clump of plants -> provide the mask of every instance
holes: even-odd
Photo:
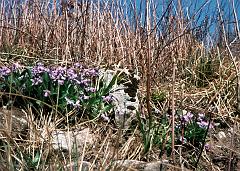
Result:
[[[31,67],[20,65],[18,62],[10,66],[0,66],[0,91],[3,97],[3,105],[6,105],[12,103],[16,106],[23,108],[29,105],[36,109],[36,111],[43,110],[47,112],[53,110],[59,113],[63,114],[68,112],[74,110],[76,114],[82,116],[80,117],[86,116],[91,119],[103,115],[112,109],[113,105],[111,104],[112,98],[109,94],[109,92],[116,81],[117,75],[113,77],[112,81],[107,85],[105,84],[103,79],[101,78],[99,69],[95,68],[87,68],[79,63],[69,66],[46,66],[42,63],[38,63]]]
[[[194,150],[195,157],[197,157],[197,153],[199,153],[201,149],[205,142],[206,134],[209,129],[214,129],[215,125],[212,121],[209,124],[209,120],[204,113],[194,113],[190,111],[182,110],[177,110],[175,117],[175,140],[175,145],[183,147],[183,151],[187,152]],[[171,147],[172,140],[171,123],[171,118],[172,116],[167,113],[161,116],[160,121],[156,121],[156,119],[149,119],[145,120],[141,118],[139,114],[138,115],[139,124],[144,144],[144,149],[146,154],[152,147],[158,147],[161,151],[161,155],[165,153],[170,156],[172,150]]]
[[[200,50],[197,50],[195,56],[190,58],[187,65],[184,69],[185,75],[184,73],[184,78],[188,78],[186,80],[190,83],[199,88],[208,86],[211,81],[218,78],[218,74],[217,74],[219,66],[219,60],[214,58],[209,52],[200,52]]]
[[[175,129],[178,136],[178,141],[182,144],[190,144],[198,148],[202,145],[201,142],[203,142],[208,126],[209,126],[209,129],[213,129],[215,125],[213,122],[211,122],[209,123],[208,119],[205,115],[204,113],[194,113],[190,111],[182,110],[180,110],[178,115],[176,116],[177,118],[176,129]]]
[[[152,93],[151,100],[155,103],[160,103],[166,100],[166,93],[163,91],[155,91]]]

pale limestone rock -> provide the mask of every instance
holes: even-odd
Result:
[[[138,85],[139,77],[135,75],[130,73],[127,69],[117,69],[115,70],[101,70],[100,73],[100,77],[103,78],[104,82],[108,85],[116,74],[123,74],[126,81],[120,84],[115,83],[111,90],[109,94],[113,97],[114,111],[115,117],[115,121],[118,126],[124,128],[128,128],[132,119],[136,118],[136,113],[139,108],[139,101],[137,96],[138,90]]]
[[[91,163],[89,163],[91,162],[82,161],[78,162],[77,163],[75,162],[71,162],[73,163],[69,164],[66,166],[65,167],[66,170],[81,171],[79,170],[84,171],[89,171],[90,167],[91,167]]]
[[[49,138],[50,144],[52,144],[53,149],[58,150],[67,151],[71,150],[76,147],[77,147],[77,151],[81,153],[83,148],[85,145],[89,146],[93,145],[94,141],[93,134],[92,135],[89,128],[86,128],[82,130],[66,131],[56,130],[51,133],[51,137]]]
[[[135,160],[122,160],[114,162],[114,168],[119,171],[122,170],[131,170],[146,171],[166,171],[167,169],[167,165],[168,161],[160,161],[148,163],[146,162]]]
[[[221,139],[221,140],[226,138],[227,137],[225,133],[223,131],[219,131],[221,132],[217,132],[219,133],[217,134],[219,139]]]
[[[118,160],[120,161],[115,161],[113,164],[113,169],[114,167],[115,171],[136,171],[134,170],[139,171],[173,171],[171,170],[178,171],[190,171],[189,169],[182,167],[182,168],[169,164],[168,160],[159,161],[151,162],[146,162],[135,160]]]

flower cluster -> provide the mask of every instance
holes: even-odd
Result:
[[[109,95],[107,96],[102,96],[103,101],[109,103],[111,103],[113,100],[113,96]]]
[[[49,70],[49,75],[53,82],[57,82],[59,85],[63,85],[65,80],[66,80],[66,67],[59,66],[57,67],[51,68],[50,72]]]
[[[45,72],[50,78],[53,83],[58,83],[56,84],[62,85],[66,82],[69,81],[73,84],[81,85],[81,86],[85,87],[89,86],[90,83],[92,79],[98,77],[99,73],[98,69],[92,68],[84,68],[81,64],[77,63],[73,66],[68,68],[65,66],[58,66],[46,67],[41,63],[37,63],[36,66],[32,67],[31,72],[32,72],[32,76],[31,81],[32,81],[32,85],[38,85],[42,83],[43,82],[42,77]],[[94,87],[90,87],[85,90],[88,91],[95,92]],[[7,71],[3,72],[5,74],[6,72]]]
[[[31,67],[23,67],[17,63],[16,63],[11,66],[4,66],[0,67],[0,78],[3,78],[4,82],[0,82],[0,86],[2,90],[7,92],[8,90],[7,86],[10,85],[7,81],[11,80],[14,81],[14,89],[19,93],[20,91],[24,95],[30,96],[51,105],[58,105],[59,110],[65,111],[74,108],[91,113],[91,111],[94,111],[98,117],[98,112],[102,111],[105,112],[111,108],[108,107],[112,101],[112,97],[108,95],[109,92],[103,90],[107,87],[101,86],[105,84],[99,84],[99,81],[103,81],[99,77],[100,74],[98,69],[94,68],[88,68],[78,63],[71,66],[46,66],[40,62],[35,65]],[[7,78],[12,74],[12,80]],[[58,98],[58,104],[56,104],[56,98]]]
[[[206,132],[209,125],[209,129],[212,129],[217,125],[213,123],[214,122],[209,123],[209,119],[206,117],[204,113],[195,113],[191,111],[182,110],[178,110],[176,116],[175,114],[176,120],[175,118],[176,123],[175,126],[176,124],[175,130],[176,136],[178,140],[181,144],[185,144],[190,143],[195,146],[199,146],[199,144],[205,137]]]
[[[43,82],[42,78],[42,74],[49,71],[49,69],[44,67],[44,64],[40,63],[37,63],[36,66],[34,66],[31,70],[31,74],[32,72],[33,78],[30,80],[32,81],[32,85],[38,85],[42,83]]]
[[[182,119],[183,123],[187,124],[192,121],[193,117],[193,114],[190,112],[185,113],[187,114],[183,114]]]
[[[4,66],[0,68],[0,77],[4,77],[9,75],[11,72],[11,71],[8,67],[4,67]]]
[[[200,128],[202,128],[206,129],[208,127],[208,123],[209,125],[209,127],[210,129],[214,128],[214,127],[213,123],[211,123],[209,124],[209,122],[206,121],[205,114],[201,113],[198,114],[197,122],[196,122]]]
[[[207,118],[206,118],[204,113],[200,113],[199,112],[198,117],[195,117],[193,113],[192,112],[182,111],[185,113],[180,117],[183,124],[184,122],[184,125],[193,124],[194,122],[201,128],[206,129],[208,126],[209,122],[207,120]],[[210,130],[212,128],[214,128],[214,126],[211,122],[209,126]]]
[[[13,64],[11,70],[12,68],[12,72],[17,72],[23,68],[22,64],[21,66],[18,62],[14,63]]]
[[[20,70],[22,67],[17,61],[16,63],[12,63],[14,64],[10,67],[4,66],[0,66],[0,78],[3,78],[10,75],[12,72],[16,72]]]
[[[45,72],[48,72],[49,70],[49,69],[45,67],[43,63],[37,63],[36,66],[35,65],[32,69],[32,73],[34,76],[38,76]]]

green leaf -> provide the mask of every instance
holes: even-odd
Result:
[[[41,153],[37,152],[32,162],[35,164],[37,164],[40,160],[40,154]]]
[[[122,72],[117,72],[119,73],[115,74],[109,84],[104,88],[103,89],[102,94],[103,96],[109,93],[113,87],[115,84],[116,86],[117,80],[117,79],[121,73]]]
[[[42,105],[42,101],[38,100],[36,100],[36,105],[37,103],[40,107]]]

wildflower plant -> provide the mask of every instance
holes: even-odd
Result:
[[[200,113],[196,114],[190,111],[183,110],[179,110],[178,113],[177,117],[176,130],[175,128],[177,135],[178,133],[178,140],[182,143],[180,144],[185,144],[190,143],[196,147],[200,147],[201,143],[205,137],[205,134],[207,130],[208,124],[209,124],[209,128],[212,129],[214,128],[214,124],[213,123],[209,123],[208,119],[205,115],[204,113]]]
[[[197,114],[190,111],[182,110],[177,110],[175,121],[175,138],[176,136],[175,143],[177,145],[181,145],[189,147],[194,147],[200,149],[206,133],[208,126],[209,122],[207,118],[204,113],[199,113]],[[145,153],[150,149],[152,145],[156,145],[160,148],[162,152],[166,151],[169,156],[171,152],[171,141],[172,143],[171,136],[172,132],[170,131],[171,125],[170,121],[172,116],[166,113],[166,114],[157,119],[153,120],[150,128],[148,127],[150,120],[144,121],[141,117],[140,119],[140,114],[137,115],[139,123],[139,125],[143,140]],[[214,129],[215,124],[210,122],[209,129]]]
[[[45,109],[51,105],[53,109],[57,109],[58,112],[65,113],[71,110],[76,110],[82,117],[84,113],[90,118],[94,118],[101,115],[103,113],[110,111],[113,106],[111,103],[112,97],[108,94],[117,79],[117,74],[108,85],[102,83],[104,80],[100,78],[99,71],[97,68],[88,68],[78,63],[71,66],[46,66],[42,63],[37,63],[35,66],[29,67],[22,66],[17,63],[10,66],[0,66],[0,90],[3,94],[5,93],[19,95],[13,103],[18,104],[22,107],[26,107],[27,104],[30,104],[38,109],[39,108]],[[22,97],[31,97],[26,99]]]

